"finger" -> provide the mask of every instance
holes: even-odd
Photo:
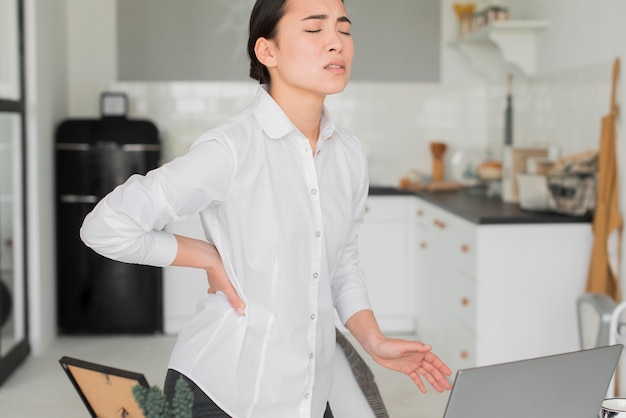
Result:
[[[398,340],[394,340],[394,343],[399,351],[404,354],[416,353],[420,353],[425,354],[432,350],[432,346],[416,341]]]
[[[406,348],[411,351],[415,351],[419,352],[426,353],[432,350],[432,345],[425,344],[417,341],[413,342],[411,341],[407,341],[410,345],[410,346]]]
[[[441,370],[428,363],[424,363],[418,370],[422,376],[424,376],[433,387],[440,392],[446,389],[451,389],[451,384]]]
[[[414,371],[410,373],[409,374],[409,375],[418,387],[421,392],[423,393],[427,393],[426,387],[425,386],[422,381],[418,372],[419,371]]]
[[[446,381],[442,382],[432,373],[427,372],[424,368],[420,368],[419,371],[420,375],[424,377],[429,383],[437,392],[442,393],[445,389],[446,385],[445,387]]]
[[[245,315],[245,311],[246,307],[242,300],[240,298],[232,284],[222,291],[235,311],[240,315]]]
[[[430,363],[431,365],[437,369],[442,373],[448,376],[450,376],[452,373],[451,369],[437,356],[434,354],[430,353],[425,356],[425,360],[426,364]]]

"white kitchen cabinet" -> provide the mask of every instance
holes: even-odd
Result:
[[[372,195],[368,197],[365,216],[359,237],[359,253],[361,265],[365,273],[369,295],[373,310],[383,332],[392,333],[411,333],[415,331],[415,303],[416,299],[415,276],[415,209],[416,198],[412,195]]]
[[[365,219],[360,234],[359,248],[361,263],[365,272],[370,299],[382,330],[389,333],[411,333],[415,331],[415,230],[414,223],[416,198],[411,195],[376,196],[368,197]],[[176,335],[193,315],[198,301],[207,292],[207,279],[202,270],[172,266],[164,268],[164,333]],[[168,231],[200,239],[204,239],[199,217],[194,217],[188,220],[173,223],[166,226]]]
[[[576,300],[584,291],[592,239],[590,223],[533,223],[475,224],[420,198],[417,201],[417,314],[418,337],[424,342],[434,345],[434,350],[455,370],[463,368],[510,361],[577,350],[579,345],[576,311]]]

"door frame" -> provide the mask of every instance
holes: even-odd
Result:
[[[23,222],[22,226],[23,236],[23,267],[24,279],[23,288],[24,328],[24,338],[20,341],[4,356],[0,358],[0,386],[26,358],[30,352],[28,310],[28,259],[27,244],[28,238],[26,208],[27,169],[26,128],[26,87],[24,23],[24,0],[16,0],[17,7],[18,57],[19,87],[20,93],[17,101],[0,97],[0,113],[18,113],[21,117],[21,136],[22,150],[21,161]]]

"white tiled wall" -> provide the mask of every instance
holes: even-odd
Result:
[[[391,83],[353,83],[341,94],[328,97],[327,104],[337,124],[357,135],[363,141],[370,163],[371,183],[382,185],[396,185],[402,175],[411,168],[430,173],[429,142],[435,140],[448,142],[450,155],[457,148],[484,147],[487,139],[487,127],[485,112],[487,107],[485,89],[480,87],[447,87],[442,85]],[[195,83],[148,83],[74,84],[70,101],[70,117],[93,117],[98,115],[98,96],[104,90],[127,92],[130,100],[130,116],[134,118],[149,118],[159,126],[164,146],[164,160],[168,160],[185,152],[197,135],[247,106],[258,87],[254,82],[233,83],[215,82]]]
[[[611,88],[612,62],[604,62],[578,68],[545,74],[531,78],[517,79],[513,81],[514,133],[514,143],[520,145],[558,145],[563,156],[598,147],[600,132],[600,120],[609,110]],[[505,86],[489,86],[488,93],[487,118],[489,122],[489,142],[493,148],[500,144],[504,128]]]
[[[506,89],[503,84],[455,85],[407,83],[358,83],[354,82],[341,94],[327,97],[327,105],[337,123],[357,135],[363,142],[369,158],[371,183],[383,185],[395,185],[408,170],[413,169],[429,174],[431,169],[429,141],[445,141],[448,145],[446,171],[450,175],[450,159],[456,150],[464,149],[480,150],[487,156],[498,158],[503,140]],[[514,140],[516,145],[558,145],[562,155],[574,153],[598,147],[600,118],[609,111],[611,63],[605,62],[585,67],[527,78],[521,77],[514,79]],[[164,162],[185,152],[199,134],[247,106],[258,88],[255,82],[137,83],[73,84],[70,102],[70,116],[98,116],[98,98],[101,91],[125,91],[130,97],[130,117],[152,119],[159,127],[164,147]]]

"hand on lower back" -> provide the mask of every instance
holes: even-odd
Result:
[[[175,235],[178,246],[177,254],[172,265],[204,269],[207,275],[209,286],[208,292],[213,293],[222,292],[227,298],[232,307],[241,315],[245,314],[245,305],[237,293],[225,270],[221,257],[216,247],[208,242],[178,235]]]
[[[245,315],[245,306],[238,294],[232,283],[229,279],[225,270],[219,253],[215,247],[211,245],[210,257],[215,260],[210,267],[205,268],[207,275],[209,287],[207,291],[210,293],[222,292],[227,298],[232,307],[236,310],[239,315]]]

